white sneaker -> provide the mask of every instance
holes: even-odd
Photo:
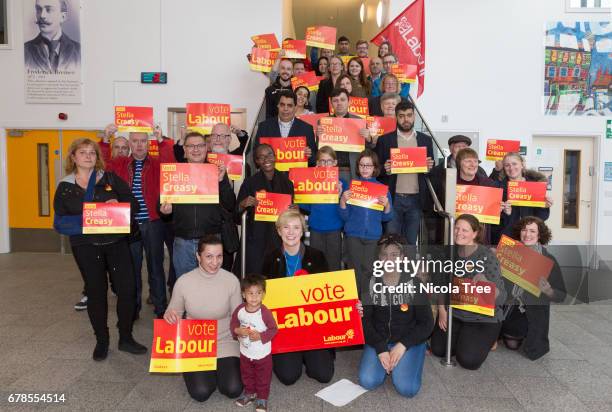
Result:
[[[79,302],[74,305],[74,309],[77,311],[82,311],[87,309],[87,303],[88,299],[87,296],[83,296],[80,300]]]

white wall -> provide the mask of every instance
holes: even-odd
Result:
[[[81,105],[39,105],[25,104],[24,99],[22,4],[20,0],[8,0],[12,2],[11,26],[13,37],[13,50],[0,50],[0,128],[101,128],[113,120],[113,105],[145,105],[154,107],[156,119],[166,131],[167,107],[184,106],[186,102],[206,101],[210,102],[229,103],[234,107],[247,108],[249,129],[259,108],[267,81],[261,74],[249,71],[245,55],[250,52],[252,35],[273,32],[282,37],[282,0],[231,0],[213,1],[189,0],[82,0],[83,98]],[[143,85],[139,84],[141,71],[168,71],[168,85]],[[6,195],[6,174],[0,182],[0,202]],[[6,207],[1,207],[0,227],[7,228]],[[0,145],[0,172],[5,166],[5,154],[3,141]],[[9,250],[5,236],[0,236],[0,252]],[[59,121],[56,115],[65,111],[69,116],[68,121]]]
[[[484,147],[487,138],[521,139],[523,145],[531,146],[532,135],[545,134],[572,135],[599,135],[599,161],[596,167],[596,176],[599,182],[596,244],[612,244],[612,231],[602,229],[612,227],[612,217],[603,215],[605,210],[612,211],[612,197],[604,198],[604,191],[612,191],[612,183],[603,181],[603,164],[605,160],[612,161],[612,139],[605,140],[605,117],[583,117],[545,116],[542,109],[545,23],[549,21],[577,19],[587,21],[611,20],[609,15],[597,13],[586,14],[565,13],[565,0],[436,0],[426,2],[426,67],[425,90],[417,104],[433,130],[466,130],[480,133],[480,154],[484,159]],[[391,0],[391,21],[410,4],[412,0]],[[442,115],[448,115],[448,122],[442,123]],[[534,150],[528,151],[528,166]],[[485,169],[490,170],[493,164],[485,164]]]

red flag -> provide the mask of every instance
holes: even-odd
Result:
[[[425,23],[424,0],[415,0],[385,28],[376,36],[370,41],[379,46],[384,41],[389,41],[395,54],[397,55],[400,63],[412,64],[417,66],[419,82],[418,87],[418,96],[422,95],[424,88],[425,64]]]

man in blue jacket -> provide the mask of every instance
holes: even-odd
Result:
[[[426,147],[428,172],[433,166],[433,146],[431,137],[423,133],[414,130],[415,114],[414,105],[407,101],[402,101],[396,107],[397,130],[379,137],[375,150],[380,161],[384,165],[379,176],[378,180],[389,187],[394,207],[393,219],[389,222],[386,229],[386,233],[397,233],[403,235],[412,246],[416,244],[420,221],[423,209],[431,209],[431,199],[423,173],[391,174],[390,150],[394,148],[413,147]]]
[[[295,117],[297,102],[297,98],[294,92],[290,90],[283,90],[278,92],[278,102],[277,107],[278,111],[278,115],[259,123],[258,128],[253,147],[253,152],[260,144],[260,139],[264,137],[284,138],[289,137],[297,137],[301,136],[305,137],[307,146],[305,151],[309,166],[315,166],[315,156],[317,149],[317,144],[315,138],[314,131],[311,125]]]

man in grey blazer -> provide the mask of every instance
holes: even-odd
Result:
[[[27,69],[56,73],[60,71],[75,71],[79,69],[81,53],[80,44],[70,38],[63,32],[62,27],[67,18],[68,8],[66,0],[36,0],[36,22],[41,32],[33,39],[24,44],[25,65]]]

